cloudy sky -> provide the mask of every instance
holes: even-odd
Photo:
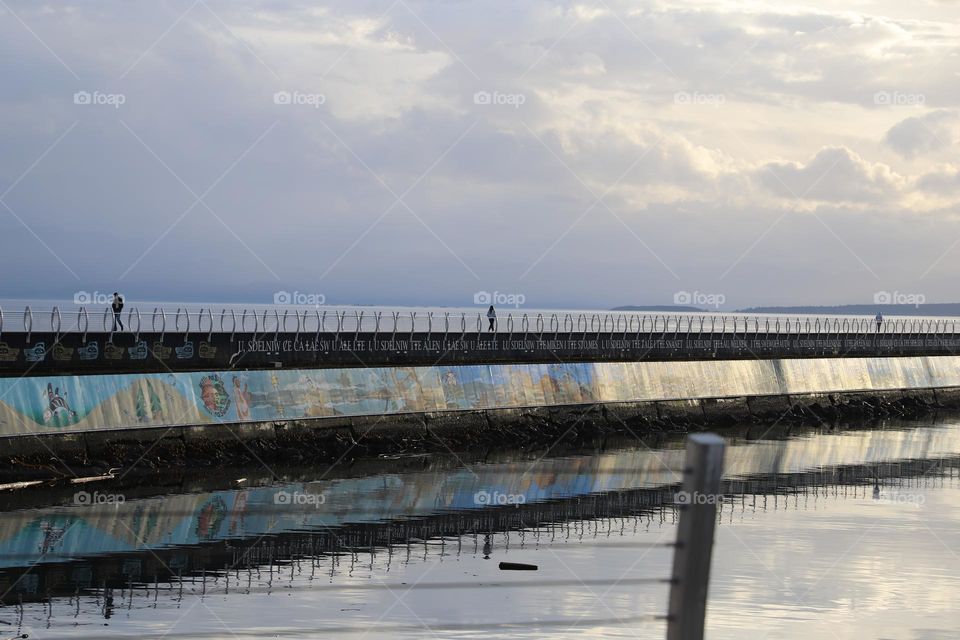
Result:
[[[0,256],[6,297],[72,297],[74,292],[123,290],[133,299],[270,301],[277,290],[319,293],[330,303],[470,305],[477,290],[524,294],[528,306],[589,307],[672,303],[678,291],[723,296],[726,306],[871,302],[878,291],[924,296],[927,301],[960,301],[960,168],[955,147],[960,131],[960,6],[945,0],[823,2],[558,2],[382,0],[315,3],[292,0],[0,1]]]

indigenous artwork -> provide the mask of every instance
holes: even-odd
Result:
[[[960,386],[960,360],[952,356],[921,357],[524,364],[318,369],[290,369],[0,378],[0,436],[33,433],[271,421],[348,416],[624,402],[734,397],[804,393]]]

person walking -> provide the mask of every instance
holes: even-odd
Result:
[[[119,324],[120,331],[125,329],[121,319],[121,313],[124,305],[123,298],[118,292],[114,292],[113,296],[112,307],[114,318],[113,331],[116,331]]]
[[[876,315],[875,320],[877,327],[877,332],[880,333],[883,322],[883,318],[882,313],[878,311]]]
[[[488,332],[495,332],[496,317],[497,319],[495,308],[491,304],[486,314],[489,322]]]

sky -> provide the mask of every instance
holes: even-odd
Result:
[[[689,303],[725,309],[761,305],[960,301],[960,169],[955,150],[960,131],[960,5],[945,0],[822,2],[459,1],[121,0],[43,2],[0,0],[0,267],[6,275],[0,297],[72,299],[78,292],[124,292],[128,299],[273,302],[279,291],[330,304],[471,305],[493,291],[531,307],[606,308],[619,305]]]

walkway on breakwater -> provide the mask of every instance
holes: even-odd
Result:
[[[211,303],[171,305],[125,305],[121,319],[127,330],[160,333],[250,333],[267,334],[280,332],[323,333],[429,333],[488,332],[487,307],[418,307],[253,305],[222,305]],[[873,317],[844,315],[820,315],[756,314],[700,311],[654,312],[537,309],[502,307],[497,309],[494,333],[579,333],[658,332],[737,333],[801,332],[812,333],[861,333],[877,330]],[[66,303],[59,305],[0,307],[0,332],[109,332],[113,330],[113,312],[109,306],[78,305]],[[890,316],[883,321],[880,333],[953,333],[960,325],[960,317],[918,316]]]
[[[461,310],[404,310],[274,307],[243,308],[185,307],[144,310],[132,305],[123,311],[124,331],[114,332],[112,311],[103,308],[71,307],[0,312],[0,375],[140,372],[190,370],[396,366],[454,364],[531,363],[674,360],[951,355],[960,352],[960,319],[895,317],[882,323],[879,332],[873,319],[836,316],[794,316],[692,313],[660,314],[604,312],[501,311],[492,332],[482,312]]]

